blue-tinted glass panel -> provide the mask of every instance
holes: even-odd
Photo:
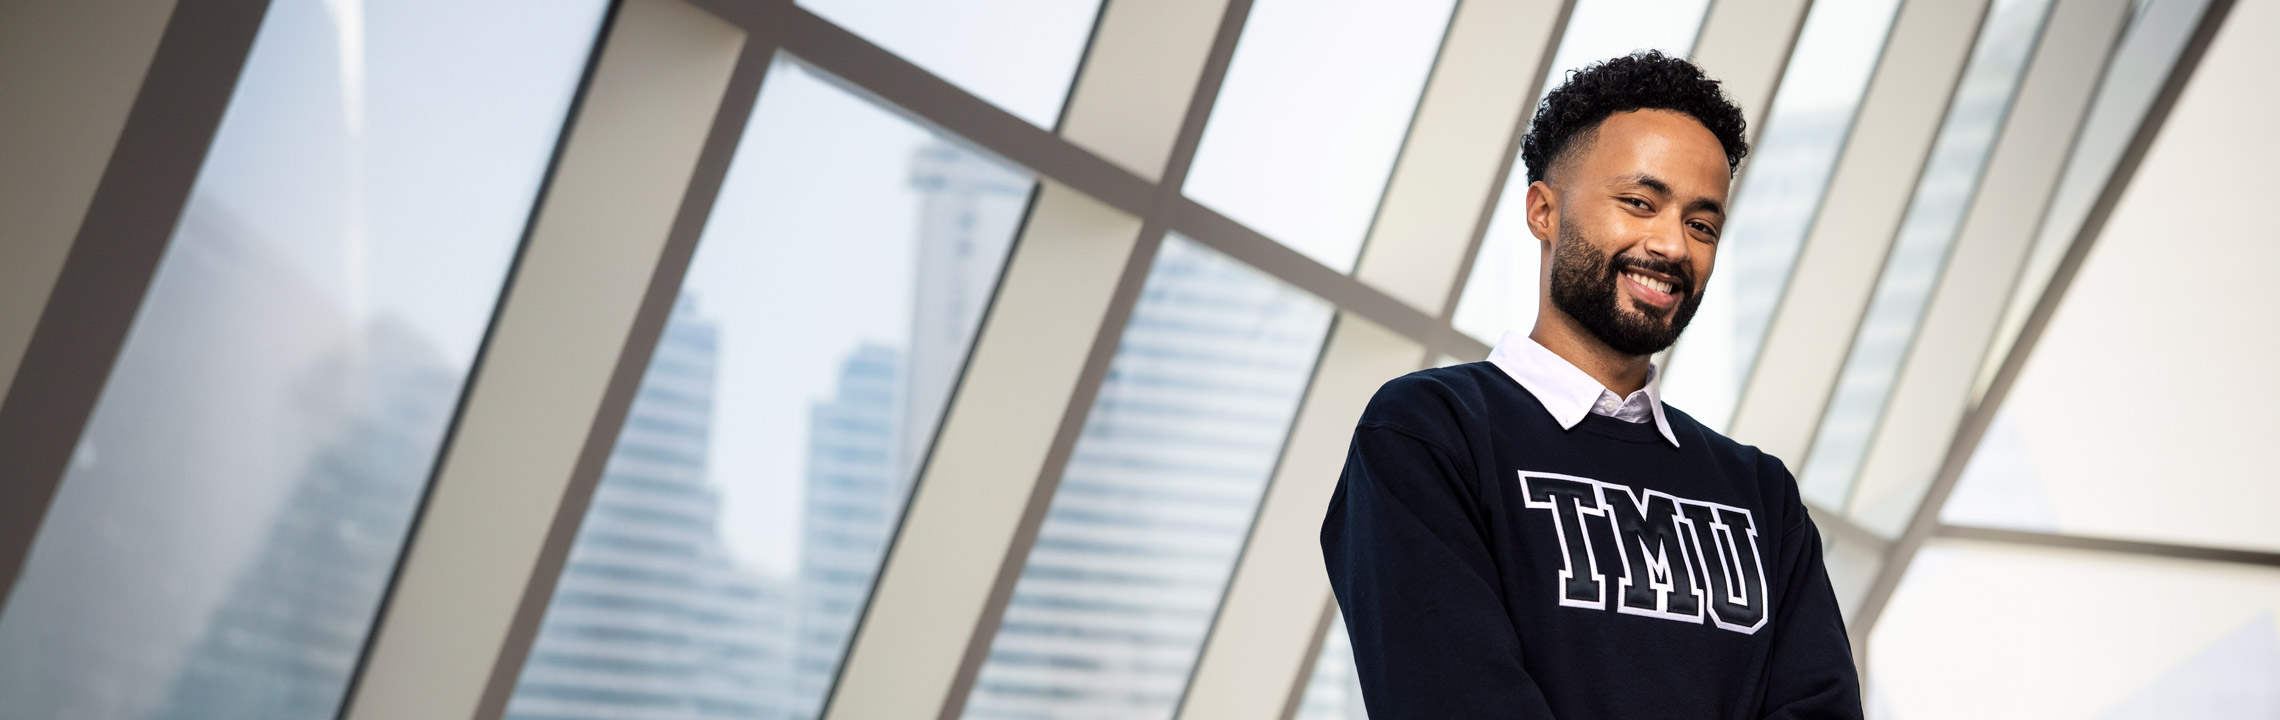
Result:
[[[333,718],[360,653],[531,209],[606,3],[472,0],[366,3],[276,0],[269,7],[187,204],[0,621],[0,715],[29,718]]]
[[[1260,0],[1253,4],[1183,189],[1188,196],[1333,269],[1346,272],[1353,267],[1431,71],[1454,6],[1453,0]]]
[[[1996,0],[1991,8],[1891,248],[1799,478],[1804,497],[1830,508],[1843,508],[1925,308],[1958,233],[2039,36],[2050,0]]]
[[[1822,201],[1894,19],[1900,0],[1854,0],[1814,3],[1808,13],[1761,134],[1737,186],[1730,219],[1719,248],[1716,267],[1697,315],[1672,356],[1665,400],[1719,431],[1730,421],[1806,235]]]
[[[1099,0],[993,0],[989,2],[944,2],[940,0],[798,0],[800,5],[860,35],[1025,120],[1044,128],[1055,127],[1103,2]]]
[[[1170,718],[1174,713],[1277,459],[1328,328],[1331,311],[1326,303],[1185,239],[1173,235],[1160,249],[1105,380],[1049,507],[964,712],[967,718]]]
[[[507,708],[508,718],[740,717],[815,718],[847,645],[1034,186],[1032,178],[854,94],[793,60],[780,58],[770,71],[697,247],[678,300],[638,389]]]

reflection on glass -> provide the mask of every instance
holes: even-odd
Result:
[[[798,0],[799,5],[897,54],[1021,118],[1046,129],[1055,127],[1088,41],[1103,0],[993,0],[989,2],[941,2],[937,0]]]
[[[270,4],[208,157],[0,622],[0,715],[29,718],[331,718],[341,700],[515,250],[604,9],[602,2],[413,1],[370,4],[282,0]]]
[[[1454,6],[1453,0],[1259,0],[1254,3],[1183,189],[1190,197],[1337,271],[1352,270],[1417,106]]]
[[[1809,10],[1761,134],[1734,195],[1733,212],[1720,245],[1716,267],[1699,310],[1672,359],[1666,399],[1706,425],[1722,432],[1730,421],[1801,246],[1820,205],[1894,19],[1899,0],[1860,0],[1852,2],[1816,2]]]
[[[1857,472],[1946,259],[1958,233],[2039,36],[2051,0],[1996,0],[1989,12],[1884,265],[1799,478],[1804,497],[1831,509],[1846,507]],[[1886,518],[1907,516],[1904,510],[1852,508],[1852,514],[1873,516],[1876,529],[1898,531]],[[1863,498],[1862,503],[1914,505],[1914,498]]]
[[[1019,580],[964,712],[970,718],[1170,718],[1177,706],[1281,448],[1329,325],[1329,305],[1179,236],[1162,245]]]
[[[2086,219],[2089,211],[2122,157],[2208,5],[2210,0],[2139,0],[2138,11],[2110,61],[2031,250],[1975,384],[1972,397],[1975,405],[2005,358]]]
[[[1358,678],[1350,637],[1342,619],[1333,619],[1327,630],[1312,674],[1309,679],[1295,720],[1367,720],[1368,716]]]
[[[2280,569],[2248,565],[1936,539],[1920,550],[1867,643],[1871,715],[1900,720],[1964,718],[2095,718],[2101,720],[2191,718],[2242,720],[2280,717],[2280,635],[2273,617],[2280,604]]]
[[[1509,174],[1453,318],[1454,329],[1493,345],[1506,330],[1527,331],[1533,324],[1538,302],[1541,246],[1529,232],[1524,222],[1527,167],[1516,160]],[[1568,73],[1588,64],[1640,50],[1653,49],[1675,56],[1687,55],[1694,43],[1708,6],[1707,0],[1581,0],[1576,4],[1542,88],[1545,93],[1563,83]]]
[[[792,60],[772,67],[685,278],[682,293],[645,373],[506,713],[509,718],[723,717],[808,718],[816,716],[858,616],[1025,207],[1033,181],[837,87]]]

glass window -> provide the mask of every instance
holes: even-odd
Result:
[[[2280,637],[2273,620],[2280,603],[2280,568],[1953,540],[1933,540],[1916,557],[1867,643],[1870,715],[1900,720],[1965,718],[2246,719],[2280,717]]]
[[[2050,0],[1997,0],[1992,5],[1888,255],[1798,480],[1804,497],[1828,508],[1846,508],[1852,487],[1920,321],[1975,194],[2050,7]],[[1917,497],[1869,497],[1881,493],[1869,492],[1851,512],[1870,521],[1873,528],[1898,534],[1893,521],[1904,522]]]
[[[2224,31],[2217,36],[2107,220],[2012,383],[1942,512],[1948,521],[2189,545],[2280,551],[2280,525],[2271,518],[2280,496],[2271,458],[2280,423],[2267,408],[2280,401],[2280,383],[2266,365],[2280,346],[2280,327],[2255,313],[2268,294],[2258,283],[2211,279],[2212,269],[2258,256],[2270,242],[2240,231],[2221,213],[2179,212],[2206,197],[2199,180],[2239,168],[2280,164],[2280,143],[2236,141],[2232,123],[2239,113],[2274,102],[2280,91],[2260,81],[2273,46]],[[2159,0],[2147,9],[2149,23],[2166,9]],[[2201,92],[2237,86],[2254,92]]]
[[[1504,186],[1453,319],[1454,328],[1493,346],[1506,330],[1528,331],[1533,325],[1538,304],[1541,247],[1525,225],[1527,167],[1516,159]],[[1672,55],[1687,55],[1694,44],[1708,6],[1707,0],[1582,0],[1577,2],[1543,85],[1543,93],[1563,84],[1568,73],[1589,64],[1639,50],[1654,49]]]
[[[1055,128],[1103,2],[1099,0],[994,0],[990,2],[943,2],[936,0],[797,0],[801,6],[897,54],[1017,116],[1043,128]]]
[[[677,716],[814,717],[836,671],[1011,243],[1034,185],[1032,178],[854,95],[793,60],[779,58],[767,77],[683,283],[680,297],[644,375],[507,709],[509,718]]]
[[[1761,134],[1735,190],[1733,210],[1703,303],[1671,360],[1665,398],[1707,426],[1722,431],[1730,421],[1800,249],[1821,202],[1893,22],[1900,0],[1862,0],[1855,2],[1815,2],[1809,10]]]
[[[1188,196],[1338,271],[1350,271],[1355,263],[1434,62],[1454,5],[1453,0],[1259,0],[1253,6],[1183,189]]]
[[[2066,253],[2080,231],[2091,209],[2163,86],[2164,81],[2192,35],[2210,0],[2138,0],[2138,9],[2110,61],[2040,229],[2008,303],[2001,326],[1994,337],[1972,394],[1975,404],[2002,363]]]
[[[1367,720],[1368,716],[1359,682],[1350,637],[1342,618],[1334,618],[1326,630],[1319,654],[1295,716],[1296,720]]]
[[[0,696],[15,717],[332,718],[354,668],[497,298],[600,23],[605,3],[486,0],[363,3],[280,0],[270,3],[204,165],[0,621]]]
[[[1161,248],[1040,530],[964,712],[972,718],[1092,717],[1171,718],[1183,692],[1277,459],[1329,326],[1329,305],[1179,236],[1171,236]]]

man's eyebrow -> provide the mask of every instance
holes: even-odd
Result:
[[[1636,173],[1631,175],[1618,178],[1616,183],[1643,186],[1666,196],[1670,194],[1671,190],[1668,184],[1656,176],[1646,173]]]
[[[1726,215],[1723,205],[1716,200],[1706,197],[1699,197],[1687,204],[1687,209],[1691,211],[1702,211],[1715,214],[1722,219]]]

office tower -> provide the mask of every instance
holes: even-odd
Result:
[[[506,714],[508,718],[783,718],[790,657],[789,598],[780,581],[741,568],[727,552],[718,529],[721,496],[707,474],[718,339],[716,327],[700,315],[693,299],[684,296],[667,324],[575,541]]]
[[[913,280],[912,313],[908,344],[905,350],[907,382],[896,471],[896,497],[902,496],[924,455],[947,397],[964,363],[971,340],[994,291],[1014,230],[1018,228],[1034,183],[1028,176],[960,146],[936,141],[920,147],[912,156],[911,184],[920,194],[919,222],[915,232],[917,263]]]
[[[426,479],[459,385],[456,375],[413,329],[384,319],[370,330],[363,367],[337,367],[357,360],[351,351],[333,357],[316,377],[353,377],[353,414],[337,437],[309,461],[283,507],[276,512],[252,562],[238,572],[228,597],[217,607],[171,686],[170,699],[153,713],[156,718],[322,717],[334,714],[352,672],[404,537],[408,508],[414,506]]]
[[[1026,176],[956,145],[933,141],[913,152],[910,182],[920,195],[910,325],[905,349],[864,342],[848,354],[833,395],[811,408],[805,503],[802,521],[795,684],[800,717],[814,717],[833,680],[929,443],[991,293],[1032,184]]]
[[[1200,246],[1175,238],[1162,247],[1027,562],[965,712],[968,717],[1169,718],[1181,695],[1317,354],[1329,313],[1318,303]]]
[[[833,678],[901,508],[903,480],[895,475],[902,380],[899,354],[891,348],[869,343],[860,346],[844,362],[834,396],[811,407],[805,500],[802,521],[794,681],[796,717],[815,717]]]

